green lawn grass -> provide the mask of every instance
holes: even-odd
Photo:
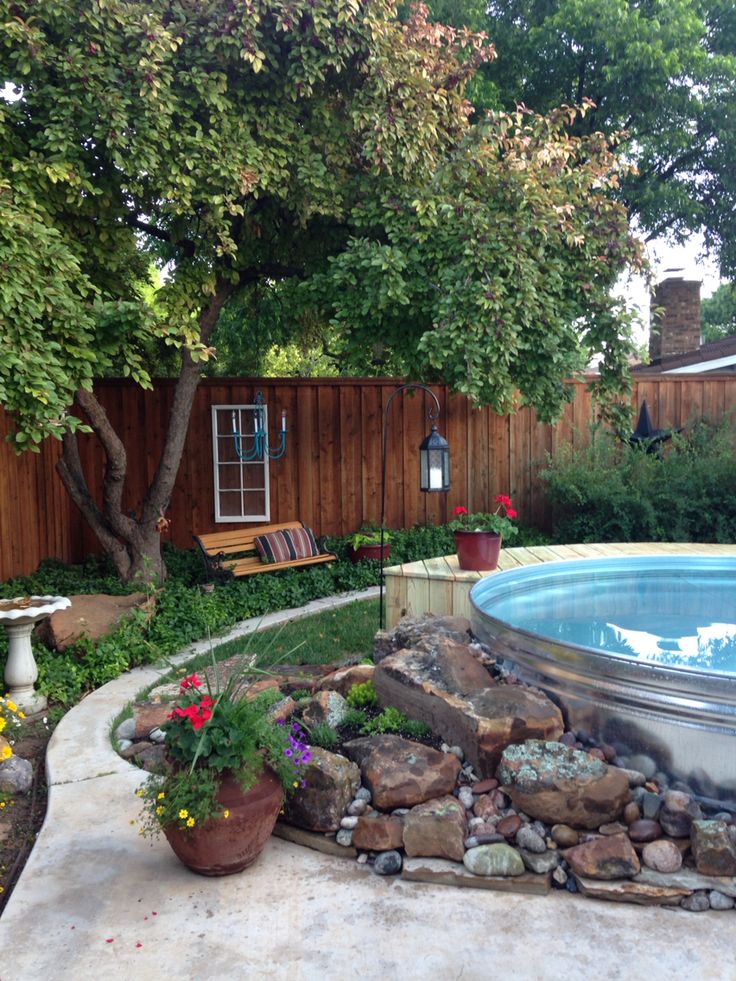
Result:
[[[372,655],[373,639],[378,627],[379,610],[377,600],[355,602],[329,611],[292,621],[284,625],[259,631],[254,635],[250,635],[213,647],[212,652],[192,662],[194,668],[211,663],[212,655],[217,661],[246,652],[250,655],[257,654],[257,664],[262,667],[278,663],[311,664],[334,663],[350,656],[361,659]]]

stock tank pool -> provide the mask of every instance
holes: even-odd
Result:
[[[523,681],[540,687],[562,708],[568,727],[614,747],[619,758],[677,789],[689,789],[699,797],[736,808],[736,558],[677,555],[603,558],[541,563],[485,577],[471,589],[472,631]]]

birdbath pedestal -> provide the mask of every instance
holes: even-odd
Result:
[[[71,601],[68,597],[35,595],[8,600],[0,600],[0,623],[8,632],[9,646],[4,678],[7,692],[11,700],[28,715],[45,710],[47,703],[45,697],[35,692],[34,685],[39,674],[32,649],[30,637],[35,624],[56,611],[71,606]]]

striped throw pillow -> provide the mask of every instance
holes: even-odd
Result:
[[[296,558],[291,540],[285,531],[277,531],[255,537],[255,546],[263,562],[272,563],[287,561]]]
[[[313,533],[310,528],[298,528],[268,533],[255,537],[255,546],[263,562],[270,563],[282,562],[319,555],[320,551],[318,547]]]
[[[284,532],[291,540],[296,558],[304,558],[319,555],[320,551],[317,545],[312,529],[307,527],[302,528],[290,529]]]

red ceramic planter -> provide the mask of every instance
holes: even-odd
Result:
[[[454,534],[459,564],[461,569],[468,571],[487,571],[496,569],[498,562],[502,540],[502,536],[492,532],[455,531]]]
[[[183,830],[171,825],[163,829],[169,843],[180,861],[195,873],[208,876],[223,876],[241,871],[253,863],[265,846],[275,824],[283,802],[283,789],[281,783],[271,770],[265,768],[260,778],[249,790],[244,792],[235,778],[229,775],[223,778],[217,799],[220,804],[230,812],[228,818],[210,819],[199,827]]]
[[[380,544],[372,545],[363,545],[356,549],[351,548],[349,552],[350,559],[354,564],[363,559],[380,560],[382,556],[384,561],[389,557],[391,548],[390,542],[383,545],[383,557],[380,552],[382,548]]]

